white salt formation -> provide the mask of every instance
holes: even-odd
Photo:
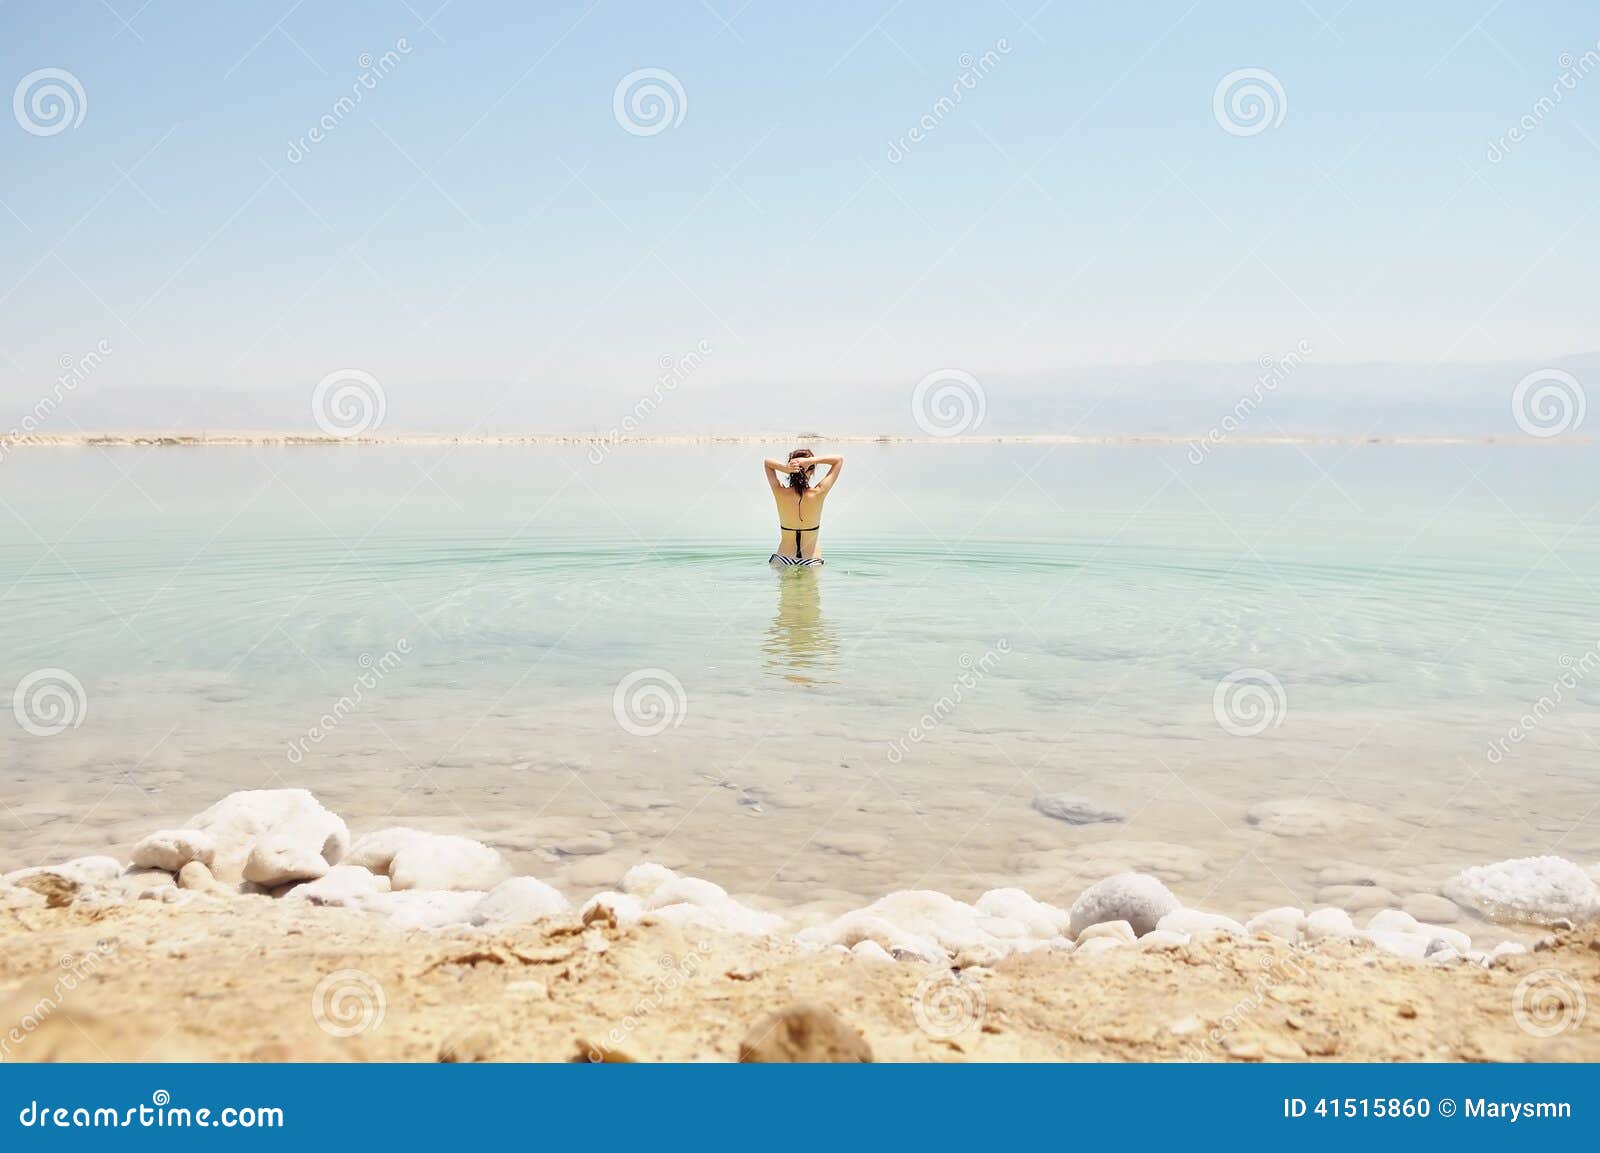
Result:
[[[1180,908],[1180,902],[1160,880],[1144,874],[1129,872],[1114,875],[1092,885],[1080,895],[1071,910],[1070,929],[1075,936],[1085,928],[1102,921],[1126,920],[1138,935],[1152,931],[1164,916]]]
[[[1560,857],[1546,856],[1511,860],[1465,869],[1445,885],[1445,895],[1460,904],[1473,908],[1490,920],[1550,925],[1562,919],[1578,925],[1600,918],[1600,886],[1579,866]]]
[[[200,855],[189,856],[208,865],[216,877],[225,880],[249,879],[267,886],[321,874],[340,861],[349,846],[349,833],[344,821],[322,806],[307,789],[235,791],[185,823],[180,830],[159,833],[139,843],[152,858],[165,845],[203,851],[208,842],[212,852],[210,861]],[[244,876],[259,844],[255,877]],[[293,875],[279,876],[280,867]]]
[[[1088,958],[1123,950],[1197,948],[1218,935],[1315,947],[1331,942],[1351,942],[1424,963],[1491,965],[1526,948],[1507,941],[1486,952],[1460,926],[1463,906],[1495,921],[1542,925],[1600,919],[1600,886],[1579,865],[1551,856],[1467,868],[1445,885],[1445,896],[1423,891],[1418,878],[1394,878],[1349,863],[1328,868],[1318,876],[1320,908],[1271,908],[1242,923],[1222,914],[1185,907],[1160,878],[1140,871],[1117,872],[1084,888],[1068,911],[1037,900],[1019,888],[992,889],[970,904],[932,890],[902,890],[821,923],[792,920],[741,901],[716,884],[649,862],[628,869],[616,890],[594,894],[575,911],[569,897],[537,877],[516,877],[500,851],[475,840],[399,827],[369,833],[351,845],[346,825],[304,789],[235,792],[178,828],[155,831],[135,845],[130,866],[103,855],[11,872],[0,878],[0,910],[153,900],[177,906],[275,898],[285,903],[324,906],[380,918],[402,930],[488,931],[554,919],[663,922],[702,932],[790,939],[803,950],[832,951],[866,963],[914,962],[964,969],[990,967],[1009,955],[1047,948]],[[1410,894],[1401,902],[1383,880]]]
[[[395,891],[420,890],[486,891],[512,876],[512,868],[499,852],[480,842],[463,837],[430,833],[403,827],[397,827],[362,836],[351,849],[347,862],[388,876]]]

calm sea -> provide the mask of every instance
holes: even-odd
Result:
[[[30,449],[0,461],[0,682],[14,707],[0,727],[0,867],[116,849],[239,788],[308,786],[360,831],[398,822],[463,833],[500,845],[525,870],[577,891],[600,889],[643,858],[690,870],[760,903],[836,907],[911,886],[968,896],[1012,883],[1059,903],[1114,867],[1157,870],[1192,904],[1233,911],[1314,902],[1318,889],[1353,870],[1403,893],[1431,890],[1459,865],[1550,851],[1592,864],[1600,854],[1600,540],[1592,450],[1580,447],[1223,447],[1195,463],[1183,447],[951,446],[854,448],[822,527],[826,570],[775,574],[764,564],[778,534],[759,461],[772,447]],[[1034,811],[1036,796],[1067,793],[1122,819],[1078,826]]]

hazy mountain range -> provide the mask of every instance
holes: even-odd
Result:
[[[1525,412],[1547,385],[1546,414],[1529,419],[1591,434],[1600,417],[1586,418],[1587,388],[1600,388],[1600,352],[1535,363],[1451,364],[1319,364],[1312,358],[1277,365],[1172,363],[1070,370],[1046,376],[973,375],[936,379],[925,390],[926,421],[943,428],[965,421],[969,431],[997,434],[1045,434],[1201,436],[1213,428],[1243,436],[1308,435],[1520,435],[1513,407],[1520,380],[1539,373],[1521,397]],[[928,431],[912,409],[918,382],[806,382],[757,386],[705,379],[690,371],[680,382],[643,391],[538,381],[522,386],[469,380],[432,383],[388,380],[381,383],[383,418],[374,431],[393,433],[582,434],[794,433],[915,435]],[[66,395],[35,431],[51,433],[122,431],[200,433],[207,431],[316,432],[312,382],[268,391],[97,385],[92,379]],[[28,409],[13,402],[19,410],[0,422],[12,426]],[[981,403],[982,422],[970,424]]]

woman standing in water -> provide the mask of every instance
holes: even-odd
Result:
[[[774,567],[802,566],[819,566],[823,564],[818,544],[818,534],[823,506],[842,469],[843,457],[838,455],[817,457],[809,449],[802,448],[791,451],[786,462],[767,459],[764,464],[769,485],[776,504],[782,533],[777,551],[768,559]],[[818,465],[826,465],[829,471],[819,480],[814,479],[814,471]],[[788,476],[787,484],[780,480],[780,473]]]

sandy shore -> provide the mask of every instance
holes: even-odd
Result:
[[[1587,1018],[1587,990],[1600,989],[1600,891],[1592,871],[1559,857],[1522,858],[1464,870],[1446,886],[1455,899],[1416,896],[1404,910],[1351,899],[1361,918],[1340,907],[1263,909],[1246,920],[1186,906],[1157,876],[1125,870],[1094,881],[1065,909],[1008,886],[965,900],[931,889],[901,889],[844,913],[754,907],[711,881],[641,860],[610,889],[585,896],[516,870],[495,847],[462,836],[394,826],[351,838],[347,824],[306,789],[235,791],[176,827],[152,831],[124,857],[91,856],[0,875],[0,1060],[1307,1060],[1600,1060],[1600,1027]],[[1487,947],[1468,928],[1490,923],[1519,937]],[[1355,884],[1383,904],[1393,893]]]
[[[1600,1060],[1600,1022],[1566,1014],[1560,1031],[1528,999],[1560,974],[1572,989],[1600,989],[1600,930],[1556,932],[1544,947],[1482,967],[1418,964],[1348,940],[1306,947],[1269,939],[1200,938],[1178,947],[1017,954],[957,977],[950,968],[804,951],[775,939],[694,933],[669,924],[581,925],[575,916],[502,931],[408,931],[342,909],[295,907],[265,898],[180,908],[149,900],[122,906],[11,909],[0,924],[0,1004],[13,1028],[3,1048],[7,1060],[571,1060],[597,1053],[632,1060],[736,1060],[742,1043],[774,1033],[768,1015],[802,1004],[824,1007],[879,1060]]]

